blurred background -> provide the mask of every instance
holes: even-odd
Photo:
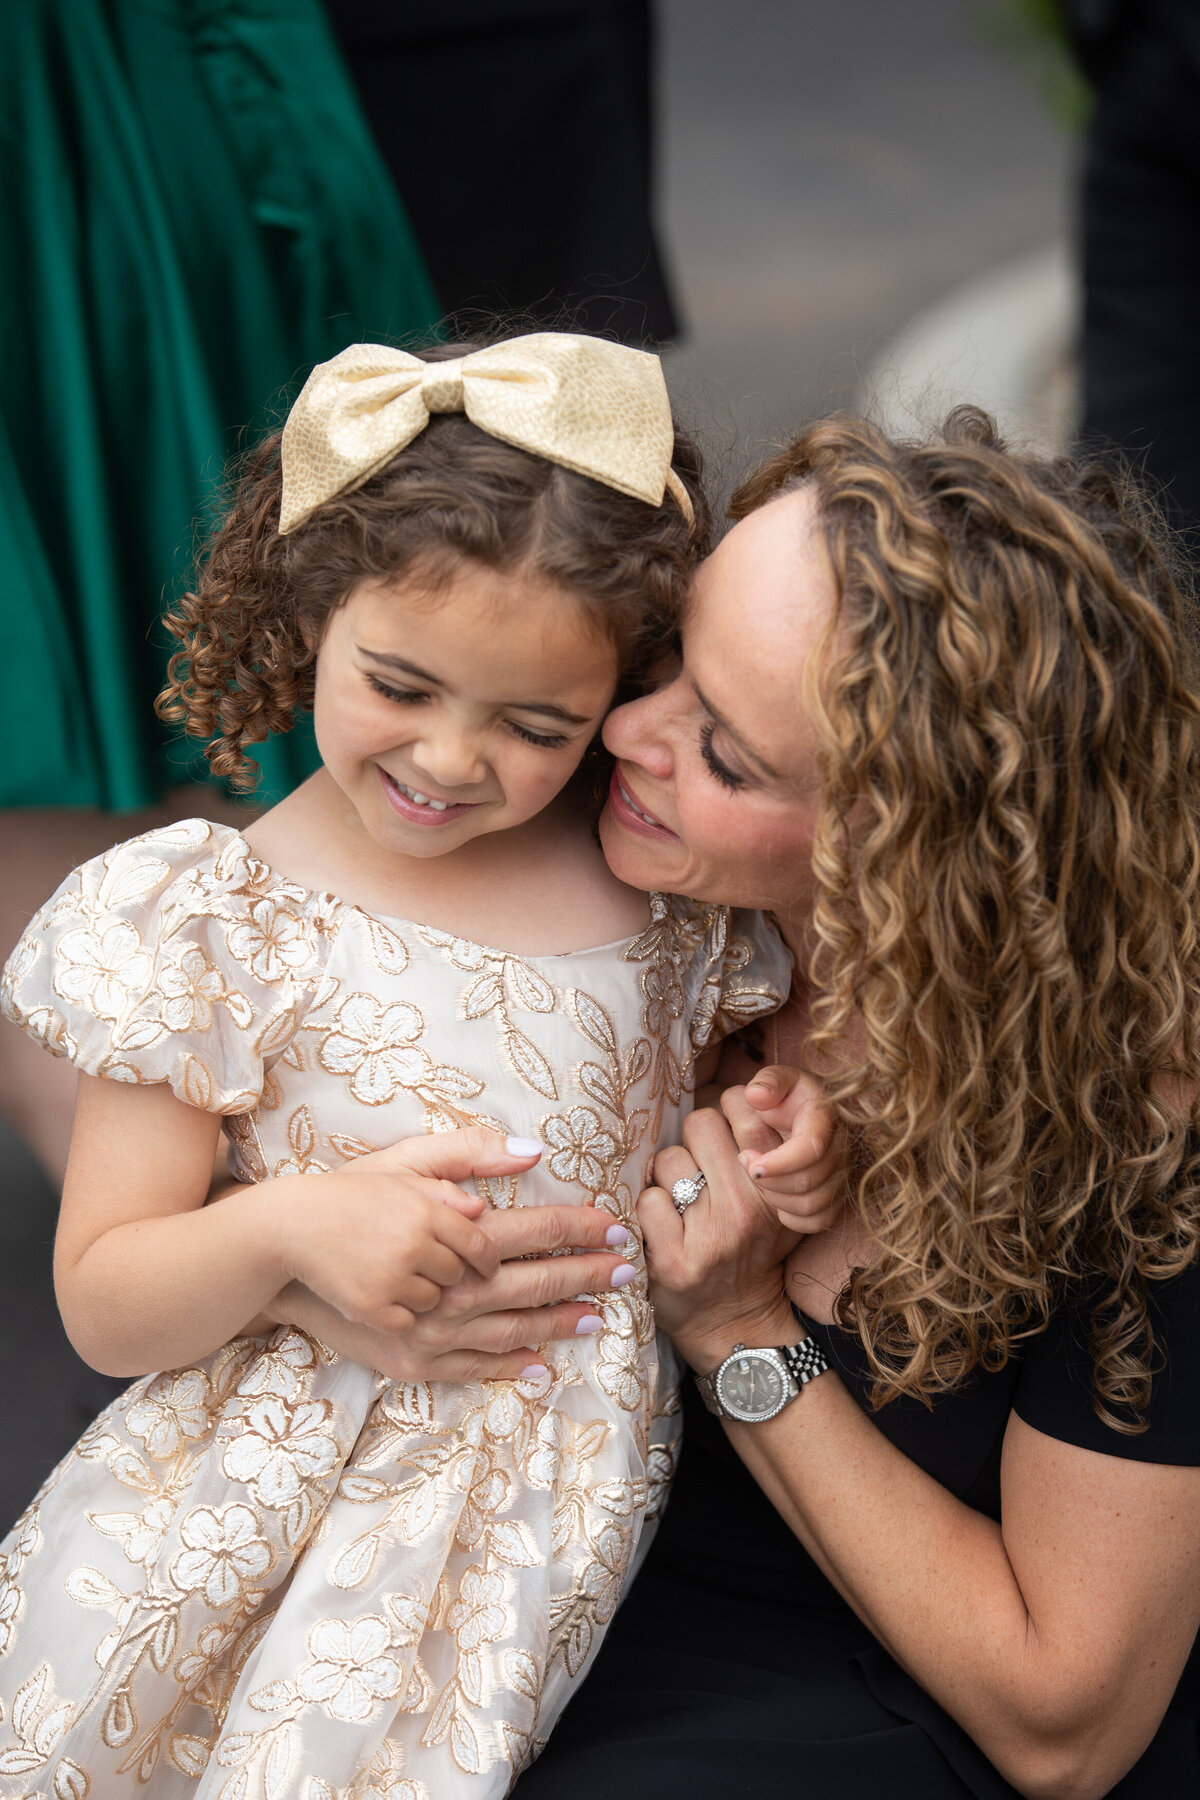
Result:
[[[1073,271],[1081,94],[1053,45],[1050,7],[965,0],[659,0],[656,44],[626,84],[636,99],[647,71],[654,112],[624,129],[633,150],[632,188],[651,169],[649,212],[638,219],[637,312],[616,319],[623,336],[679,339],[665,352],[670,386],[707,446],[718,488],[808,418],[837,406],[866,406],[901,427],[938,414],[951,399],[978,398],[999,411],[1018,438],[1051,448],[1069,442],[1077,410],[1078,281]],[[48,1273],[55,1212],[54,1147],[43,1133],[40,1164],[21,1139],[34,1114],[14,1076],[0,1100],[10,1120],[0,1127],[0,1433],[0,1530],[18,1510],[100,1400],[58,1331]],[[440,303],[464,234],[465,205],[440,218],[448,183],[460,178],[501,237],[516,231],[518,175],[499,155],[456,176],[449,144],[468,87],[440,97],[442,140],[396,98],[433,87],[437,56],[456,53],[449,28],[415,20],[416,8],[362,5],[330,9],[367,117],[405,203]],[[5,865],[35,865],[39,889],[28,902],[15,900],[9,940],[72,863],[142,826],[110,801],[82,816],[72,853],[66,838],[45,839],[37,858],[20,812],[0,815]],[[500,88],[500,16],[520,7],[447,7],[465,30],[494,34],[474,108]],[[546,230],[584,195],[585,171],[544,132],[544,155],[565,177]],[[209,797],[183,794],[173,811],[212,811]],[[524,13],[540,16],[572,10],[531,1]],[[389,48],[380,39],[397,19],[410,21]],[[597,191],[611,201],[602,156]]]
[[[882,416],[937,412],[948,398],[983,397],[1024,436],[1062,443],[1072,428],[1076,304],[1067,271],[1078,148],[1052,47],[1032,27],[1029,8],[972,0],[847,0],[834,6],[781,0],[665,0],[662,17],[662,225],[687,327],[687,343],[667,362],[671,384],[704,420],[711,408],[710,444],[734,472],[809,417],[834,407],[870,405]],[[1044,377],[1052,370],[1056,393],[1048,405]]]

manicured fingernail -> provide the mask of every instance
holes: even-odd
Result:
[[[627,1263],[620,1263],[613,1269],[610,1279],[610,1285],[614,1288],[621,1288],[636,1279],[637,1271],[633,1266]]]
[[[541,1141],[529,1138],[509,1137],[506,1140],[506,1150],[508,1154],[517,1157],[529,1157],[541,1154],[544,1147]]]
[[[520,1380],[536,1380],[548,1376],[550,1372],[547,1366],[541,1363],[535,1362],[523,1368],[520,1374]]]
[[[585,1315],[580,1318],[575,1327],[575,1335],[589,1335],[597,1333],[603,1329],[603,1319],[597,1315]]]
[[[612,1248],[625,1247],[630,1241],[630,1235],[626,1228],[620,1225],[614,1225],[606,1231],[606,1244]]]

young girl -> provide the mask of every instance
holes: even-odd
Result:
[[[0,1793],[77,1800],[136,1791],[242,1800],[499,1796],[569,1697],[613,1614],[641,1531],[669,1474],[671,1426],[637,1252],[634,1201],[657,1142],[676,1139],[697,1051],[729,1026],[776,1008],[787,988],[786,957],[760,920],[626,890],[603,865],[586,805],[570,795],[615,692],[667,638],[707,530],[694,450],[674,429],[657,358],[595,340],[547,334],[425,357],[360,345],[313,371],[281,436],[258,451],[179,617],[169,701],[235,785],[249,785],[245,746],[312,705],[324,768],[244,835],[197,819],[126,842],[73,874],[33,922],[6,971],[4,1012],[83,1075],[56,1256],[60,1305],[76,1347],[111,1374],[145,1375],[83,1436],[2,1548]],[[611,1212],[610,1243],[628,1245],[571,1344],[535,1354],[513,1382],[392,1384],[295,1330],[243,1335],[273,1295],[298,1280],[352,1319],[398,1331],[471,1265],[488,1275],[496,1262],[474,1201],[441,1185],[401,1203],[381,1177],[396,1139],[484,1123],[512,1140],[479,1187],[492,1207],[573,1201]],[[247,1192],[204,1206],[220,1127]]]

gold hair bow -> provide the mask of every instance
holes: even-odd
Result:
[[[375,344],[355,344],[313,370],[289,414],[282,441],[283,486],[279,533],[291,533],[328,499],[360,486],[422,432],[433,413],[461,411],[487,434],[658,507],[669,489],[691,524],[694,514],[688,493],[670,464],[675,436],[659,357],[605,340],[576,334],[540,333],[510,339],[452,360],[428,363],[404,351]]]

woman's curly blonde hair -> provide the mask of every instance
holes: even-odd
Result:
[[[227,516],[201,554],[194,586],[164,621],[179,647],[168,662],[168,682],[156,705],[159,716],[203,741],[212,771],[237,791],[252,791],[260,774],[246,747],[292,727],[297,714],[313,705],[317,653],[328,618],[363,579],[398,581],[412,575],[435,589],[464,562],[543,578],[572,595],[603,637],[615,645],[626,695],[672,639],[694,568],[708,547],[712,519],[703,489],[700,451],[678,426],[672,463],[693,502],[693,525],[670,496],[659,509],[492,437],[458,414],[435,416],[417,438],[366,483],[323,504],[300,528],[281,538],[278,529],[282,483],[279,431],[251,451],[237,472]],[[474,341],[422,349],[424,361],[447,361],[480,346]]]
[[[863,421],[824,421],[766,464],[734,496],[735,518],[802,484],[814,489],[839,595],[815,696],[824,792],[812,863],[817,886],[811,975],[818,1042],[834,1049],[854,1023],[866,1050],[837,1080],[834,1095],[862,1153],[862,1212],[875,1249],[841,1294],[839,1318],[860,1333],[876,1378],[875,1397],[933,1396],[1005,1361],[1016,1343],[1040,1330],[1064,1294],[1078,1294],[1090,1309],[1096,1412],[1119,1431],[1141,1430],[1156,1361],[1149,1289],[1192,1263],[1200,1246],[1200,1041],[1200,706],[1180,587],[1149,504],[1103,468],[1006,454],[986,414],[959,408],[936,444],[897,444]]]

